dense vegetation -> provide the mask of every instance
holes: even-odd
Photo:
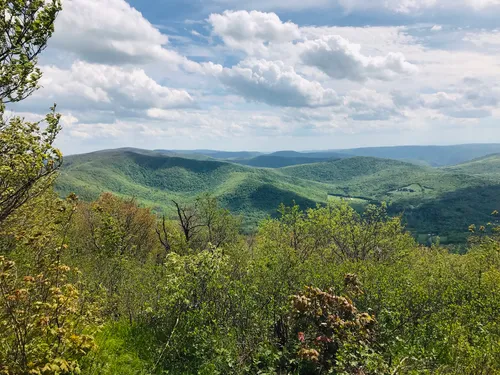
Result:
[[[56,187],[63,197],[73,191],[84,200],[95,200],[101,193],[110,191],[123,197],[134,196],[139,202],[171,217],[176,213],[169,201],[174,199],[187,203],[202,193],[209,192],[219,199],[222,206],[243,217],[245,229],[248,233],[255,231],[259,221],[270,215],[276,217],[276,207],[281,203],[289,205],[294,201],[305,209],[334,200],[348,200],[360,211],[368,203],[389,202],[389,214],[396,215],[403,213],[403,219],[420,242],[436,241],[439,235],[442,243],[465,243],[468,226],[473,223],[478,225],[488,221],[491,210],[500,206],[500,184],[494,173],[500,168],[500,159],[491,157],[461,165],[439,169],[394,160],[365,157],[355,157],[329,160],[318,163],[316,157],[306,158],[307,163],[283,168],[251,168],[225,161],[195,159],[142,150],[122,149],[67,157]],[[272,157],[280,161],[290,159],[292,165],[297,159],[293,152],[284,152]]]
[[[446,168],[446,170],[463,173],[464,174],[475,175],[489,177],[493,179],[498,178],[500,174],[500,154],[494,154],[492,155],[488,155],[484,157],[479,158],[457,165]]]
[[[302,210],[297,204],[280,205],[276,216],[261,220],[254,235],[242,235],[241,218],[222,207],[216,197],[201,193],[208,189],[217,192],[232,187],[231,192],[248,197],[246,204],[262,205],[254,191],[278,201],[289,186],[297,190],[294,196],[309,204],[305,192],[332,188],[335,179],[321,163],[308,172],[299,167],[297,173],[309,173],[311,180],[295,177],[293,167],[284,171],[260,170],[228,163],[200,161],[136,151],[98,153],[102,165],[91,155],[70,158],[65,173],[68,183],[99,183],[122,190],[121,195],[148,190],[153,197],[158,183],[174,216],[160,216],[134,199],[105,193],[90,201],[79,200],[75,193],[61,199],[54,191],[54,181],[63,157],[53,145],[59,130],[59,116],[52,110],[44,123],[31,123],[16,117],[0,123],[0,373],[8,375],[133,374],[323,375],[328,374],[500,374],[500,225],[498,211],[492,211],[488,225],[469,227],[470,237],[463,255],[455,254],[436,244],[428,248],[417,244],[398,218],[390,216],[386,204],[367,204],[362,213],[355,211],[344,199]],[[26,30],[43,31],[34,42],[42,50],[60,6],[59,2],[17,0],[9,4],[27,18]],[[405,176],[406,164],[376,160],[370,183],[393,166],[398,176]],[[36,85],[38,74],[16,83],[18,95],[0,96],[4,102],[21,99]],[[361,159],[347,159],[354,171],[335,166],[350,181],[361,187],[359,170],[367,175]],[[394,194],[425,193],[442,185],[433,188],[414,184],[397,189]],[[32,72],[34,57],[15,72]],[[228,205],[230,194],[221,196]],[[426,170],[413,166],[418,174]],[[181,194],[187,190],[194,199]],[[88,189],[89,196],[99,192]],[[16,47],[14,56],[23,51]]]

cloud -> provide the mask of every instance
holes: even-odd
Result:
[[[358,0],[338,0],[338,4],[348,11],[365,10],[385,10],[391,12],[404,14],[419,13],[426,11],[440,11],[445,12],[450,10],[455,11],[459,9],[478,12],[497,7],[500,5],[499,0],[374,0],[370,1]]]
[[[125,123],[121,121],[117,121],[111,124],[107,123],[89,123],[91,124],[81,123],[75,124],[67,129],[67,132],[73,137],[87,140],[99,138],[116,138],[124,135],[126,131],[131,129],[135,127]]]
[[[348,112],[351,119],[359,121],[367,121],[388,120],[395,117],[401,117],[402,113],[397,108],[390,96],[379,93],[374,90],[364,88],[357,91],[353,91],[348,94],[344,100],[344,105]]]
[[[415,106],[417,102],[421,108],[431,109],[443,115],[454,118],[472,119],[479,118],[490,117],[500,102],[500,90],[477,79],[465,78],[460,85],[451,86],[447,91],[441,91],[430,94],[421,94],[417,100],[415,97],[411,103]]]
[[[189,63],[186,58],[173,51],[164,47],[168,42],[168,37],[163,34],[124,0],[63,0],[63,10],[56,21],[54,37],[50,40],[50,46],[74,53],[80,59],[95,63],[119,64],[119,65],[132,63],[139,64],[160,61],[178,65]]]
[[[435,109],[449,108],[455,106],[461,98],[461,96],[457,94],[453,94],[444,92],[438,92],[431,94],[425,94],[421,96],[421,100],[424,107]]]
[[[251,57],[269,60],[279,60],[295,67],[301,63],[305,65],[316,67],[334,79],[347,79],[357,81],[363,81],[369,78],[385,80],[392,79],[399,75],[407,75],[417,72],[416,66],[408,62],[401,52],[390,52],[384,56],[368,56],[361,53],[361,45],[349,42],[345,37],[331,33],[342,31],[350,32],[354,28],[320,28],[308,27],[302,28],[291,22],[282,22],[275,13],[266,13],[254,11],[227,11],[222,14],[211,14],[208,20],[213,29],[213,34],[220,36],[225,45],[233,49],[241,50]],[[399,30],[391,30],[397,33],[388,35],[392,38],[399,38]],[[387,29],[380,28],[380,30],[387,32]],[[364,30],[357,30],[366,34]],[[383,39],[382,44],[387,42]]]
[[[51,102],[58,102],[58,109],[66,113],[62,141],[70,151],[85,150],[133,145],[147,148],[192,147],[262,147],[267,136],[269,148],[292,144],[305,148],[303,140],[332,147],[322,135],[331,134],[330,141],[338,144],[337,135],[360,134],[355,142],[374,143],[375,132],[383,132],[397,143],[404,129],[429,129],[432,133],[466,124],[490,123],[494,128],[500,116],[500,97],[499,32],[490,28],[491,22],[477,29],[470,20],[480,19],[481,14],[494,15],[497,1],[465,0],[257,0],[253,2],[238,0],[203,0],[203,15],[210,14],[207,20],[180,23],[177,16],[153,15],[156,3],[135,2],[152,14],[151,23],[125,0],[63,0],[65,7],[57,22],[55,36],[42,60],[45,75],[41,83],[43,88],[27,101],[11,105],[18,112],[45,114]],[[264,13],[264,9],[305,10],[301,12]],[[358,26],[327,26],[330,18],[332,23]],[[249,11],[222,11],[250,7]],[[397,26],[367,26],[372,23]],[[197,17],[193,12],[182,17]],[[215,1],[220,7],[209,8]],[[460,21],[463,28],[452,26]]]
[[[187,91],[168,88],[159,84],[147,75],[144,70],[137,68],[129,68],[89,63],[78,61],[73,63],[69,70],[62,69],[54,66],[46,66],[42,68],[44,74],[40,84],[45,87],[36,94],[38,98],[57,102],[64,110],[74,108],[81,109],[85,108],[99,110],[107,109],[120,110],[142,110],[153,107],[164,108],[171,108],[193,106],[194,100]]]
[[[208,19],[209,24],[212,26],[214,34],[222,38],[225,44],[231,48],[239,50],[243,50],[250,54],[254,54],[267,50],[265,43],[286,43],[298,39],[300,35],[299,27],[295,24],[290,22],[283,23],[275,13],[265,13],[257,11],[226,11],[222,14],[211,14]]]
[[[395,77],[399,75],[409,75],[417,72],[417,67],[407,61],[402,53],[396,53],[392,52],[384,56],[371,57],[362,54],[360,45],[351,43],[347,40],[337,35],[332,35],[318,39],[307,41],[303,43],[301,57],[304,64],[310,65],[316,67],[331,77],[337,79],[349,79],[355,81],[363,81],[370,78],[374,79],[387,80]]]
[[[321,10],[333,13],[331,17],[334,21],[339,18],[358,24],[362,19],[368,24],[384,22],[401,25],[415,23],[416,21],[427,22],[432,19],[448,24],[463,24],[465,18],[481,27],[485,27],[483,20],[488,20],[490,25],[495,27],[496,19],[500,14],[500,0],[494,0],[354,0],[255,0],[251,1],[239,0],[205,0],[206,7],[212,11],[216,9],[222,10],[227,9],[245,9],[249,10],[258,9],[264,11],[284,11],[302,15],[307,12],[317,15]]]
[[[498,53],[500,50],[500,30],[494,30],[492,31],[467,32],[464,36],[463,40],[471,43],[476,46],[489,52]]]
[[[290,107],[300,107],[304,106],[308,107],[331,106],[339,103],[339,99],[335,91],[331,89],[326,89],[319,83],[314,81],[310,81],[297,74],[292,66],[286,66],[282,61],[250,60],[246,60],[231,68],[224,68],[218,75],[221,82],[234,91],[248,100],[266,103],[270,105]]]

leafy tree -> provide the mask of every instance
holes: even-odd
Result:
[[[22,101],[37,89],[41,73],[37,65],[37,57],[45,48],[54,30],[54,21],[61,8],[61,0],[0,0],[0,234],[0,253],[9,255],[10,259],[0,255],[0,372],[7,374],[67,374],[80,372],[80,359],[95,347],[91,333],[96,325],[95,296],[89,298],[83,284],[79,282],[80,273],[62,264],[62,260],[68,248],[67,241],[68,228],[76,208],[76,196],[70,196],[66,202],[56,198],[51,191],[56,171],[62,163],[62,155],[53,145],[60,128],[59,123],[60,115],[55,112],[55,105],[45,118],[45,122],[28,122],[17,116],[9,119],[5,117],[5,103]]]
[[[37,66],[37,57],[45,48],[54,30],[54,22],[61,8],[61,0],[0,0],[0,113],[1,117],[0,124],[0,224],[15,210],[32,198],[43,192],[52,182],[51,177],[62,161],[61,153],[53,147],[53,143],[60,129],[59,124],[60,116],[55,113],[55,106],[45,118],[47,125],[41,130],[41,122],[26,122],[18,116],[7,120],[4,115],[5,103],[21,101],[34,92],[38,87],[41,72]]]
[[[0,278],[0,364],[0,369],[7,374],[29,373],[38,374],[59,374],[78,372],[80,359],[94,348],[93,334],[99,314],[96,303],[97,297],[88,295],[79,270],[66,267],[62,261],[68,251],[68,229],[75,213],[77,201],[74,195],[65,200],[58,199],[51,191],[32,199],[13,213],[5,222],[1,232],[1,251],[8,254],[9,259],[1,255]]]
[[[38,88],[38,82],[41,76],[41,72],[37,65],[37,57],[46,47],[48,41],[54,31],[54,22],[61,8],[61,0],[0,0],[0,101],[3,110],[3,103],[21,101]]]
[[[103,302],[103,312],[106,316],[117,318],[127,316],[131,321],[145,308],[144,303],[154,295],[154,289],[147,289],[145,279],[150,278],[154,282],[154,277],[145,271],[151,271],[151,266],[157,263],[162,265],[165,253],[160,250],[155,231],[158,218],[147,208],[140,207],[134,199],[123,199],[108,193],[104,193],[92,204],[80,203],[68,236],[72,238],[71,255],[67,260],[68,264],[80,267],[87,276],[88,283],[94,293],[105,292],[107,298]]]
[[[30,200],[40,195],[52,186],[56,172],[62,162],[62,153],[52,145],[60,129],[59,123],[60,115],[55,113],[55,106],[51,113],[46,116],[46,126],[41,130],[41,122],[25,122],[22,118],[14,117],[7,122],[2,118],[0,122],[0,224],[16,210]]]

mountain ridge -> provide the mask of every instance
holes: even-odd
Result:
[[[396,215],[403,213],[410,230],[417,236],[422,236],[436,228],[438,233],[445,238],[466,234],[467,224],[487,222],[489,213],[500,207],[500,184],[491,175],[472,173],[457,167],[437,168],[422,166],[398,160],[358,156],[276,168],[264,168],[242,165],[236,161],[208,159],[197,159],[141,149],[123,148],[67,157],[57,181],[57,190],[62,196],[74,192],[85,200],[92,200],[104,192],[111,192],[120,196],[136,198],[141,204],[151,207],[157,212],[173,215],[172,198],[187,203],[203,193],[209,192],[219,199],[221,204],[235,213],[243,216],[247,229],[252,231],[258,221],[269,215],[276,215],[277,206],[282,203],[289,205],[295,202],[306,208],[331,201],[346,200],[362,208],[366,204],[385,201],[389,203],[391,213]],[[500,159],[487,168],[500,170]],[[310,157],[307,161],[316,161]]]

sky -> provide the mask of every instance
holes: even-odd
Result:
[[[39,61],[43,74],[40,89],[28,99],[9,107],[10,111],[32,121],[40,120],[54,102],[62,116],[63,129],[56,144],[66,155],[111,148],[253,150],[257,151],[334,149],[373,146],[478,143],[500,142],[500,0],[127,0],[63,0],[63,10],[56,21],[55,32]]]

